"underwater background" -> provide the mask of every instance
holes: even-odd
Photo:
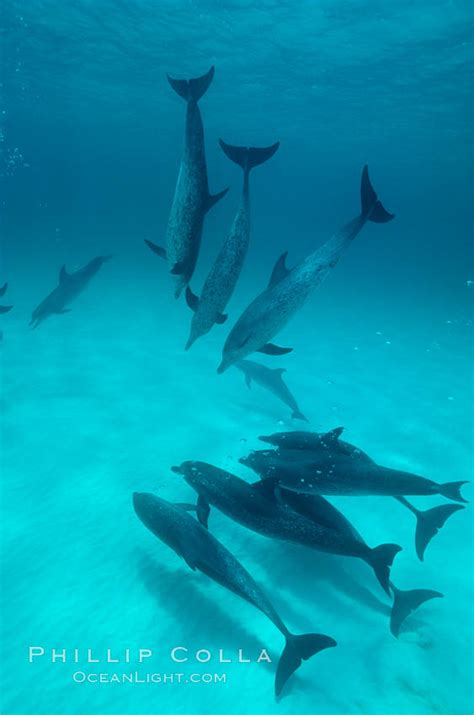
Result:
[[[256,477],[237,460],[260,445],[258,435],[299,427],[286,407],[256,385],[248,390],[238,369],[216,375],[225,336],[243,309],[266,285],[276,258],[287,249],[292,266],[359,211],[359,172],[367,161],[375,188],[395,220],[386,225],[368,224],[334,271],[276,340],[295,349],[282,357],[258,356],[259,363],[288,369],[285,378],[315,432],[345,426],[345,437],[379,462],[442,482],[472,478],[472,307],[474,272],[472,249],[472,4],[464,1],[267,1],[6,0],[2,3],[1,168],[2,283],[9,281],[4,301],[15,307],[1,318],[2,696],[2,715],[118,715],[226,713],[352,715],[460,715],[472,711],[472,515],[470,506],[452,518],[430,545],[423,564],[415,557],[413,516],[392,499],[372,497],[334,500],[371,545],[392,541],[404,547],[391,572],[401,588],[433,588],[445,594],[414,613],[397,641],[388,630],[389,603],[365,564],[263,538],[213,510],[210,528],[263,586],[293,631],[330,633],[339,644],[301,666],[279,703],[273,697],[274,667],[282,646],[281,636],[260,613],[186,564],[142,527],[131,506],[132,491],[150,491],[174,502],[193,501],[196,495],[169,466],[198,458],[255,481]],[[166,75],[195,78],[215,65],[215,80],[201,101],[211,193],[230,187],[228,195],[207,215],[198,267],[190,284],[197,293],[230,226],[241,191],[241,171],[221,152],[217,141],[259,146],[282,142],[272,161],[251,173],[252,234],[246,265],[228,308],[229,319],[184,352],[191,316],[184,300],[174,300],[168,267],[147,249],[143,240],[163,241],[182,151],[185,105],[167,84]],[[71,676],[79,667],[40,659],[28,664],[28,647],[113,650],[154,648],[158,658],[144,666],[86,665],[81,670],[177,672],[167,657],[172,646],[212,650],[210,664],[187,663],[177,669],[186,673],[227,672],[226,684],[76,684]],[[72,270],[103,254],[114,254],[66,316],[54,316],[33,332],[28,326],[32,310],[56,285],[61,264]],[[253,660],[264,646],[274,658],[272,665],[235,663],[239,647]],[[440,503],[436,497],[414,497],[422,509]],[[219,648],[235,660],[229,665],[216,662]]]

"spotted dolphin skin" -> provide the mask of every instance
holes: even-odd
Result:
[[[102,267],[103,263],[111,259],[111,255],[95,257],[84,267],[72,273],[68,273],[64,264],[60,270],[59,279],[59,284],[37,307],[33,312],[31,317],[30,326],[34,329],[47,318],[55,314],[64,314],[71,311],[67,306],[82,293],[90,281]]]
[[[184,149],[166,234],[166,249],[147,240],[145,242],[153,252],[168,260],[171,272],[175,279],[175,297],[178,298],[192,276],[195,268],[199,252],[205,214],[226,194],[227,189],[216,195],[211,195],[209,191],[203,125],[198,103],[209,87],[214,76],[214,66],[204,75],[194,79],[175,79],[168,76],[168,81],[176,93],[187,102]]]
[[[243,169],[243,186],[241,200],[229,234],[222,247],[205,281],[200,298],[193,294],[189,285],[186,289],[186,299],[189,306],[194,312],[189,339],[186,346],[186,351],[200,337],[210,331],[215,323],[221,324],[228,318],[224,311],[233,293],[242,269],[248,249],[250,234],[250,212],[249,177],[251,169],[269,160],[279,148],[279,142],[265,148],[250,148],[228,145],[220,139],[220,144],[226,155]]]
[[[264,365],[251,360],[241,360],[234,364],[244,375],[246,384],[250,388],[253,381],[259,384],[273,394],[291,409],[293,419],[298,419],[307,422],[309,421],[300,410],[296,400],[283,380],[283,375],[287,370],[283,368],[269,368]]]
[[[379,200],[370,182],[367,165],[362,171],[361,186],[361,213],[336,233],[332,238],[290,270],[285,265],[286,253],[277,261],[268,286],[246,309],[232,329],[224,345],[222,359],[217,373],[222,373],[231,365],[254,352],[276,355],[290,352],[292,348],[281,348],[269,342],[288,322],[303,304],[309,295],[331,271],[367,222],[384,223],[389,221],[395,216],[386,211]]]
[[[336,642],[331,637],[321,634],[292,635],[266,595],[249,573],[226,548],[180,506],[172,504],[152,494],[146,493],[134,493],[133,498],[133,506],[138,517],[151,532],[179,555],[193,571],[199,570],[213,580],[251,604],[268,617],[285,638],[285,647],[278,663],[275,681],[275,695],[279,695],[288,679],[299,667],[303,660],[307,660],[321,650],[335,646]]]
[[[265,536],[301,545],[315,550],[342,556],[348,556],[361,559],[370,566],[383,589],[389,594],[389,582],[390,570],[394,557],[401,549],[400,545],[387,543],[371,548],[347,534],[336,533],[333,528],[309,520],[295,513],[287,506],[276,499],[272,491],[266,489],[264,483],[250,484],[233,474],[207,463],[198,461],[185,461],[178,467],[172,467],[173,472],[183,475],[186,481],[199,495],[197,511],[200,522],[206,525],[210,504],[244,526]]]

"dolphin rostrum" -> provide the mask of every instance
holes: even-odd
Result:
[[[322,524],[329,528],[334,529],[349,538],[353,538],[365,545],[364,539],[346,517],[332,504],[320,495],[312,495],[293,492],[285,489],[280,489],[277,496],[298,513],[306,518],[314,520],[318,524]],[[390,589],[393,595],[393,604],[390,617],[390,629],[393,636],[398,637],[402,623],[416,609],[426,601],[444,596],[440,592],[429,589],[421,589],[401,590],[394,585],[393,581],[389,581]]]
[[[278,355],[290,352],[293,348],[281,348],[269,342],[288,322],[306,300],[309,295],[331,271],[367,222],[386,223],[395,216],[386,211],[379,200],[370,182],[367,165],[362,171],[361,186],[361,213],[341,229],[324,244],[290,270],[285,265],[286,252],[279,258],[275,266],[268,286],[245,310],[232,329],[226,340],[218,373],[224,372],[230,365],[256,351],[271,355]]]
[[[309,422],[300,410],[294,397],[285,383],[282,376],[287,370],[283,368],[278,368],[272,369],[254,361],[248,360],[241,360],[235,363],[235,367],[242,371],[245,377],[246,384],[250,389],[252,380],[264,387],[278,398],[292,410],[292,418]]]
[[[380,466],[360,450],[347,443],[338,444],[337,440],[324,449],[314,450],[303,450],[286,448],[277,450],[256,450],[238,461],[252,469],[263,479],[269,479],[276,484],[297,492],[345,496],[377,495],[386,496],[426,495],[440,494],[453,501],[466,502],[460,492],[460,488],[466,481],[453,482],[440,484],[426,478],[404,471]],[[274,436],[260,438],[264,441],[272,440]]]
[[[388,595],[390,570],[394,557],[402,548],[396,544],[384,544],[371,548],[347,534],[343,535],[331,528],[307,519],[295,513],[291,508],[274,498],[273,493],[265,489],[265,484],[259,483],[252,485],[231,473],[209,464],[197,461],[188,461],[172,469],[175,473],[182,474],[187,482],[199,495],[197,510],[199,520],[206,526],[211,504],[245,527],[269,537],[298,544],[313,549],[342,556],[349,556],[362,559],[371,567],[380,584]]]
[[[266,148],[243,147],[228,145],[220,139],[220,144],[226,155],[243,168],[243,187],[240,203],[229,234],[222,247],[204,283],[200,298],[194,295],[189,285],[186,288],[186,299],[189,306],[194,312],[189,339],[186,345],[186,351],[200,337],[208,333],[215,323],[222,324],[228,318],[224,311],[233,293],[242,269],[248,249],[250,234],[250,214],[249,177],[251,169],[265,162],[273,156],[279,146],[278,142]]]
[[[353,445],[340,439],[344,428],[340,427],[325,433],[316,433],[299,431],[289,432],[282,432],[260,437],[261,440],[277,447],[280,451],[289,450],[301,450],[307,455],[314,451],[330,452],[335,450],[369,464],[371,469],[375,464],[367,454]],[[425,510],[418,509],[401,495],[393,497],[413,513],[416,518],[415,547],[418,558],[423,561],[426,548],[432,539],[442,527],[450,516],[456,512],[465,509],[461,504],[445,504]]]
[[[198,102],[208,89],[214,76],[214,66],[204,75],[194,79],[175,79],[168,76],[168,81],[176,93],[187,102],[184,149],[166,234],[166,249],[145,239],[145,243],[162,258],[167,258],[172,273],[175,278],[175,297],[178,298],[193,274],[198,257],[205,215],[226,193],[228,189],[212,196],[209,190],[204,141],[204,131]]]
[[[67,273],[65,265],[62,266],[59,276],[59,284],[35,309],[32,314],[30,325],[33,329],[50,316],[54,314],[63,314],[71,311],[67,307],[85,288],[94,275],[98,272],[103,263],[111,259],[111,255],[95,257],[90,262],[80,269],[72,273]]]
[[[323,649],[336,646],[335,640],[323,634],[308,634],[296,636],[290,633],[264,592],[238,560],[213,536],[181,507],[170,503],[154,495],[146,493],[134,493],[133,498],[134,509],[139,518],[150,531],[184,559],[188,566],[193,570],[197,569],[218,583],[254,606],[268,617],[285,638],[285,647],[278,663],[275,680],[275,695],[279,695],[288,679],[302,663]]]

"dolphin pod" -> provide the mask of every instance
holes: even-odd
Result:
[[[33,310],[30,325],[33,329],[53,314],[64,314],[71,311],[67,306],[79,295],[80,295],[105,262],[111,259],[112,255],[107,255],[94,258],[82,268],[72,273],[68,273],[64,264],[60,270],[58,286]]]
[[[243,171],[243,185],[240,203],[228,237],[224,243],[205,281],[200,298],[193,294],[188,284],[186,291],[186,299],[189,306],[194,312],[189,339],[186,345],[186,350],[190,348],[197,338],[207,333],[215,323],[224,323],[228,316],[223,312],[234,291],[244,263],[248,248],[250,236],[250,206],[249,183],[250,171],[255,167],[269,160],[279,148],[279,142],[265,148],[249,148],[229,145],[220,140],[221,147],[230,160],[239,165]]]
[[[179,297],[193,275],[199,252],[205,214],[227,193],[226,189],[215,195],[210,195],[205,152],[203,125],[198,103],[209,87],[214,77],[214,66],[204,75],[194,79],[175,79],[168,76],[168,80],[173,90],[187,103],[184,149],[166,234],[166,249],[146,240],[147,246],[161,257],[168,260],[171,272],[175,279],[175,298]]]
[[[301,411],[298,406],[296,400],[283,380],[283,375],[287,370],[283,368],[269,368],[259,363],[249,360],[241,360],[234,364],[244,375],[247,387],[250,389],[253,381],[259,384],[273,394],[291,409],[292,413],[292,418],[308,422],[308,420]]]
[[[276,697],[280,694],[289,677],[299,668],[303,660],[307,660],[324,649],[336,646],[336,641],[331,637],[316,633],[297,635],[291,633],[264,592],[240,562],[214,537],[179,505],[172,504],[152,494],[144,493],[133,493],[133,505],[137,516],[150,531],[180,556],[193,571],[198,570],[225,588],[251,604],[265,615],[285,637],[285,646],[277,667],[274,686]]]
[[[361,213],[345,225],[324,244],[290,270],[285,265],[285,254],[278,260],[271,277],[268,287],[251,302],[237,321],[228,336],[224,345],[221,362],[218,368],[218,373],[222,373],[231,365],[256,351],[272,355],[289,353],[293,348],[280,348],[270,342],[300,308],[314,289],[326,278],[367,222],[385,223],[393,219],[394,215],[387,212],[379,201],[370,181],[367,166],[364,166],[361,179]]]

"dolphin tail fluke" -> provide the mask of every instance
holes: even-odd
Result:
[[[396,544],[389,543],[380,545],[370,550],[368,561],[372,567],[377,578],[382,587],[389,596],[390,594],[389,584],[390,574],[390,568],[397,553],[402,550],[400,546]]]
[[[308,660],[314,655],[323,650],[337,645],[336,641],[331,637],[321,634],[311,634],[296,636],[289,634],[287,638],[285,647],[278,663],[275,680],[275,695],[279,696],[285,684],[290,677],[300,666],[303,660]]]
[[[215,72],[214,66],[212,66],[206,74],[194,79],[175,79],[167,75],[169,83],[176,93],[183,98],[186,102],[193,101],[198,102],[201,97],[205,94],[211,83]]]
[[[367,220],[377,223],[386,223],[394,218],[394,214],[389,213],[378,199],[369,177],[368,168],[366,164],[362,172],[361,183],[361,206],[362,216]]]
[[[439,494],[454,501],[462,502],[467,504],[467,500],[463,498],[460,491],[460,487],[469,482],[465,481],[459,481],[457,482],[452,482],[439,485]]]
[[[309,421],[303,414],[299,409],[293,411],[292,416],[293,419],[298,419],[304,421],[308,423]]]
[[[416,552],[420,561],[424,561],[424,553],[429,543],[442,527],[450,516],[456,512],[465,508],[460,504],[446,504],[423,511],[416,510],[417,526],[416,524],[415,541]]]
[[[167,258],[166,250],[162,247],[152,242],[147,239],[144,239],[145,244],[150,248],[150,250],[160,257],[166,260]]]
[[[391,584],[394,599],[390,619],[390,631],[397,638],[399,634],[401,625],[409,615],[425,602],[434,598],[442,598],[443,594],[433,590],[426,589],[402,590],[398,589]]]
[[[222,139],[219,139],[219,143],[226,156],[232,161],[242,167],[245,171],[249,171],[253,168],[269,160],[275,153],[279,147],[279,141],[268,147],[261,148],[253,147],[236,146],[225,143]]]

